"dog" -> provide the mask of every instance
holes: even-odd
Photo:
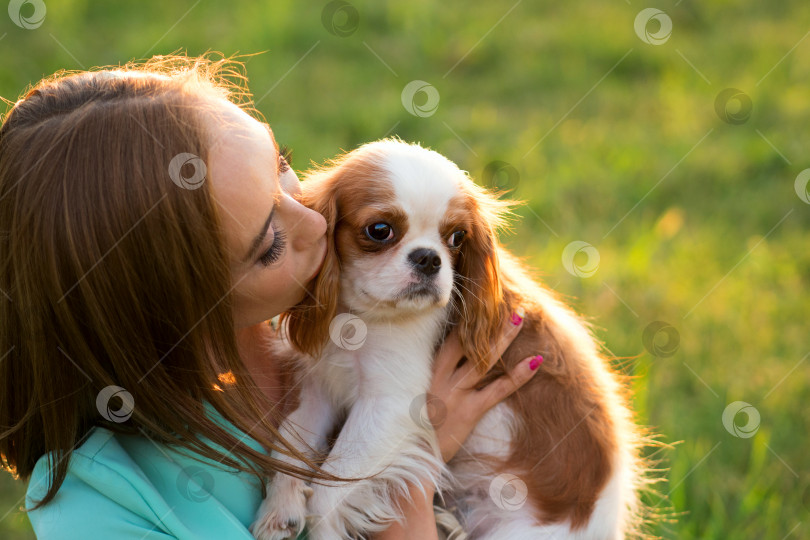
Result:
[[[341,478],[361,478],[353,482],[313,484],[279,473],[271,480],[251,531],[259,540],[294,538],[310,519],[309,538],[317,540],[362,537],[383,529],[400,516],[398,504],[410,484],[432,483],[471,539],[544,539],[611,540],[624,538],[637,530],[644,470],[641,453],[643,434],[631,411],[626,379],[610,368],[588,326],[549,289],[532,280],[528,267],[502,247],[496,238],[513,205],[474,183],[468,174],[437,152],[396,139],[386,139],[361,146],[307,174],[302,184],[302,203],[326,216],[329,253],[307,299],[281,318],[287,346],[300,352],[300,405],[280,426],[283,437],[297,441],[302,452],[328,452],[330,431],[346,418],[322,469]],[[432,427],[413,413],[428,406],[433,353],[450,328],[457,327],[465,356],[484,377],[481,386],[511,370],[520,360],[540,352],[544,360],[539,372],[517,392],[487,412],[451,462],[443,464]],[[508,318],[522,311],[526,316],[519,334],[489,373],[488,354]],[[279,454],[278,458],[303,467],[298,460]]]

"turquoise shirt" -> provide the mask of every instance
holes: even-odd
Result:
[[[199,461],[152,441],[148,437],[117,434],[96,426],[81,446],[73,452],[65,480],[52,501],[27,515],[39,540],[65,540],[120,539],[124,540],[191,539],[253,539],[248,529],[261,502],[261,486],[254,475],[229,469],[211,460]],[[26,506],[30,507],[45,494],[49,480],[49,463],[46,455],[36,463],[27,491]],[[257,442],[247,439],[253,447],[258,449]]]

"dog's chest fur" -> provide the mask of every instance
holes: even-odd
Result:
[[[332,341],[325,347],[320,360],[310,359],[311,376],[319,383],[332,403],[338,408],[344,410],[350,409],[361,396],[387,398],[396,396],[411,400],[426,392],[429,386],[432,373],[432,359],[436,344],[442,336],[447,315],[447,308],[438,308],[428,313],[400,321],[370,320],[362,323],[366,326],[366,338],[355,351],[342,347]]]

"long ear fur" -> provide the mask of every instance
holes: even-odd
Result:
[[[282,324],[286,323],[290,341],[295,348],[317,358],[329,339],[329,326],[337,314],[340,286],[341,267],[340,254],[337,243],[337,229],[342,219],[341,212],[346,210],[340,206],[351,200],[351,204],[363,204],[368,195],[374,200],[374,191],[367,188],[370,182],[383,176],[385,172],[378,164],[380,157],[372,150],[362,147],[351,152],[345,153],[308,172],[301,185],[302,189],[301,203],[323,215],[327,223],[327,252],[320,274],[309,287],[305,299],[280,317]]]
[[[461,247],[457,266],[456,301],[460,308],[456,314],[461,344],[468,361],[472,361],[479,373],[485,373],[491,361],[490,357],[494,345],[503,329],[503,325],[511,313],[512,306],[508,306],[503,296],[498,256],[499,247],[497,232],[506,222],[510,209],[517,201],[503,200],[467,179],[464,183],[470,213],[473,217],[473,225]]]
[[[340,262],[336,246],[335,230],[338,219],[337,184],[336,179],[337,167],[330,169],[322,169],[308,176],[302,184],[302,204],[322,214],[327,221],[327,251],[322,268],[314,283],[309,285],[306,296],[303,301],[281,316],[282,324],[286,323],[290,341],[295,348],[314,357],[319,355],[329,336],[329,325],[336,315],[337,311],[340,277]]]

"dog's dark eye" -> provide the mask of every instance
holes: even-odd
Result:
[[[453,233],[450,237],[448,243],[449,247],[453,248],[457,248],[460,246],[466,235],[466,231],[460,230]]]
[[[383,222],[379,222],[366,226],[365,231],[366,235],[371,239],[378,242],[386,242],[391,240],[394,236],[393,228],[388,224]]]

